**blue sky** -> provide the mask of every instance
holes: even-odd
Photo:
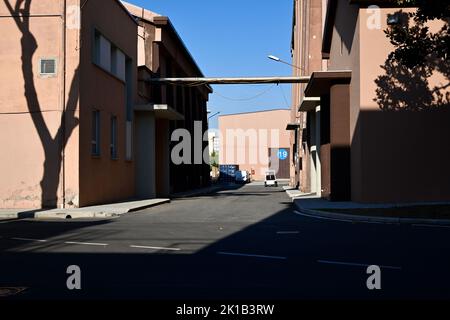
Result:
[[[287,61],[291,61],[290,48],[293,4],[292,0],[165,0],[127,0],[130,2],[169,17],[202,71],[208,77],[265,76],[291,76],[291,67],[268,59],[266,55],[273,54]],[[291,85],[219,85],[213,86],[215,93],[210,96],[209,109],[214,113],[219,111],[223,114],[235,113],[280,108],[289,108],[291,97]],[[210,120],[210,128],[217,128],[217,116]]]

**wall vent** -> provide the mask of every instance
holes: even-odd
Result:
[[[47,58],[45,59],[41,59],[40,62],[40,74],[45,76],[46,75],[55,75],[56,73],[56,59]]]

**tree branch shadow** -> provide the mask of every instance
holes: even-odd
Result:
[[[373,99],[383,111],[427,111],[438,110],[450,107],[450,66],[449,61],[433,53],[425,55],[427,48],[421,48],[426,44],[418,44],[416,48],[414,44],[408,44],[408,47],[399,46],[396,50],[390,53],[384,65],[379,66],[384,70],[385,74],[378,77],[375,81],[378,87],[376,90],[376,98]],[[409,28],[411,16],[401,11],[394,13],[399,16],[400,25],[392,27],[397,29],[400,34],[407,32],[415,32],[414,36],[421,38],[423,31],[428,31],[427,27],[422,25]],[[430,78],[437,74],[442,75],[445,79],[446,83],[434,84],[430,84]],[[409,66],[402,64],[401,59],[405,59],[411,63]],[[415,64],[410,61],[417,61]],[[384,32],[389,35],[388,31]]]
[[[79,122],[75,115],[78,99],[78,82],[79,66],[75,71],[70,88],[67,103],[65,102],[61,115],[61,123],[54,137],[52,135],[43,116],[34,80],[33,65],[33,57],[38,49],[38,44],[36,39],[30,30],[30,12],[31,0],[17,0],[13,8],[9,0],[4,0],[5,3],[18,28],[22,35],[21,39],[22,57],[22,71],[24,78],[24,92],[31,117],[43,147],[45,158],[43,166],[43,175],[40,182],[41,192],[41,207],[53,207],[57,206],[58,200],[58,190],[63,161],[63,153],[68,140]]]

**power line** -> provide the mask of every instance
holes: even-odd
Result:
[[[288,109],[289,107],[290,109],[290,105],[289,104],[283,88],[281,87],[283,86],[279,86],[281,90],[284,100]]]
[[[228,97],[220,93],[216,90],[215,89],[215,94],[227,100],[236,101],[249,101],[257,98],[269,92],[275,85],[274,83],[273,85],[269,87],[265,90],[261,92],[254,96],[246,98],[234,98]]]

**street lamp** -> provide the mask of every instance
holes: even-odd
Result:
[[[268,55],[268,58],[274,61],[286,64],[295,68],[302,70],[304,70],[303,68],[299,67],[285,61],[284,61],[278,57],[273,55]]]

